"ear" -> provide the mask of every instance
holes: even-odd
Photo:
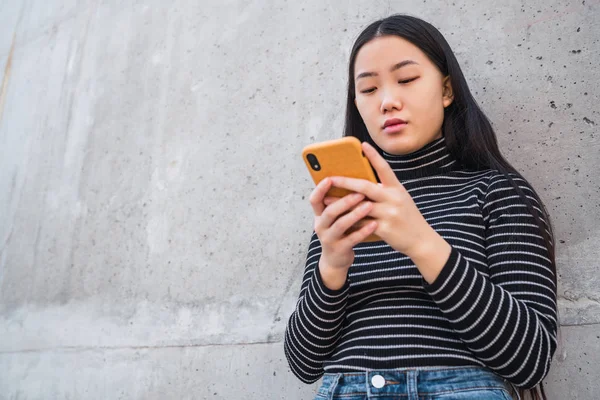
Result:
[[[451,86],[450,76],[446,76],[443,80],[443,90],[442,94],[443,98],[442,99],[444,108],[448,107],[452,103],[454,98],[452,84]]]

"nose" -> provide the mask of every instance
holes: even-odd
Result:
[[[402,102],[398,93],[394,90],[389,89],[383,92],[383,96],[381,104],[381,112],[384,113],[393,111],[394,109],[397,111],[401,110],[403,106],[403,102]]]

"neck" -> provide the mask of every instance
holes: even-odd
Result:
[[[407,180],[420,178],[442,174],[457,169],[457,163],[448,150],[446,145],[445,138],[442,137],[431,142],[415,152],[405,155],[395,155],[387,153],[384,151],[381,152],[382,157],[388,162],[395,173],[399,181],[402,182]]]

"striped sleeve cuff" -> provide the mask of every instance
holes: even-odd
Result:
[[[302,331],[301,336],[308,338],[310,336],[313,343],[317,342],[321,349],[328,347],[334,343],[341,328],[348,300],[349,288],[348,280],[340,290],[332,290],[326,287],[322,281],[318,268],[316,268],[302,300],[298,305],[298,312],[297,316],[302,327]]]
[[[313,274],[314,278],[313,281],[316,287],[321,290],[324,295],[332,300],[336,300],[340,297],[346,294],[349,289],[349,280],[347,279],[343,286],[340,289],[336,290],[329,289],[323,282],[318,265],[318,263]]]
[[[305,308],[303,310],[310,319],[315,318],[320,321],[319,323],[321,327],[331,328],[334,326],[339,326],[340,319],[344,314],[348,299],[349,289],[349,283],[347,279],[344,286],[337,290],[328,289],[324,284],[318,267],[316,267],[312,278],[308,285],[304,301]]]

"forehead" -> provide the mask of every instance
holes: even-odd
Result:
[[[372,40],[363,45],[357,54],[355,62],[355,76],[362,72],[374,72],[381,73],[388,72],[391,66],[401,61],[409,59],[415,61],[424,67],[432,64],[426,55],[416,46],[403,38],[396,36],[382,36]]]

